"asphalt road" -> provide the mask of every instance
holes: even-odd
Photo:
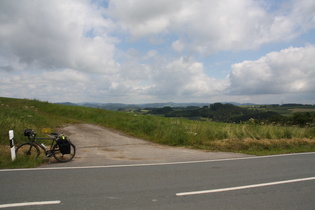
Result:
[[[305,153],[292,155],[261,157],[246,157],[234,159],[201,161],[201,162],[162,164],[100,166],[71,168],[49,168],[25,170],[0,170],[0,208],[7,204],[12,204],[29,202],[50,201],[57,202],[53,204],[19,207],[15,209],[256,209],[315,209],[315,153]],[[209,192],[195,195],[190,192],[219,189],[217,192]],[[280,183],[278,182],[291,180],[291,183]],[[233,188],[245,185],[244,189]],[[184,195],[180,193],[188,193]]]

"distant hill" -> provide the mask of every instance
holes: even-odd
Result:
[[[77,106],[89,107],[117,111],[117,110],[128,109],[138,109],[153,108],[174,107],[189,107],[193,106],[198,107],[208,106],[211,104],[209,103],[198,103],[194,102],[188,103],[176,103],[172,102],[162,103],[154,103],[134,104],[113,103],[103,103],[87,102],[77,103],[65,102],[61,102],[57,104],[59,104]],[[235,102],[220,102],[223,104],[232,104],[236,106],[243,105],[255,105],[257,104],[249,103],[243,104]]]

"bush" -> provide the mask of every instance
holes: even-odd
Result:
[[[304,126],[309,125],[313,123],[315,119],[315,114],[312,115],[308,112],[304,113],[294,113],[292,117],[291,116],[292,124],[295,125]]]

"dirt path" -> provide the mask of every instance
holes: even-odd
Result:
[[[101,126],[88,124],[75,124],[73,125],[69,125],[59,130],[58,132],[66,134],[76,146],[77,150],[77,153],[73,161],[67,163],[55,164],[49,164],[55,166],[85,166],[104,165],[127,164],[156,163],[184,161],[218,159],[238,157],[243,157],[247,156],[243,154],[216,152],[208,152],[183,148],[173,147],[155,144],[150,142],[124,135]]]

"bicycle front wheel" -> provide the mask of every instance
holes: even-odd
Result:
[[[75,146],[71,143],[70,144],[70,153],[68,154],[63,154],[60,150],[58,144],[54,145],[53,150],[53,155],[56,160],[60,162],[67,162],[73,159],[75,155],[76,151],[76,150]]]
[[[39,147],[34,144],[30,143],[25,143],[16,148],[16,158],[19,159],[26,158],[30,158],[28,159],[34,158],[34,159],[39,157],[40,153]]]

